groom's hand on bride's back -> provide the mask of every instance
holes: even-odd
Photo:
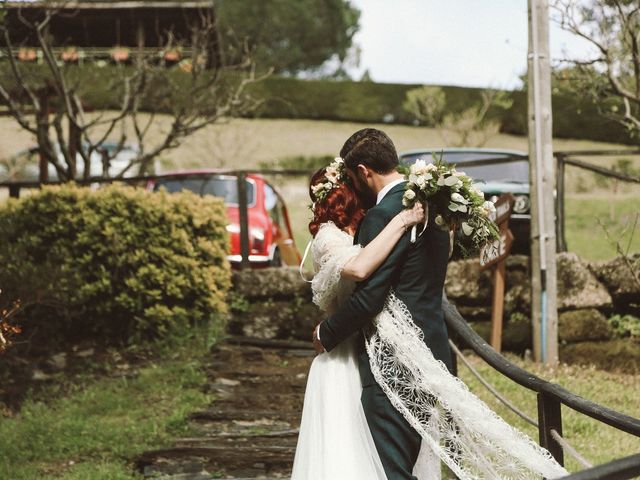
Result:
[[[325,349],[321,342],[319,338],[319,330],[320,324],[318,324],[314,329],[312,335],[312,340],[313,346],[315,350],[318,354],[325,352]]]

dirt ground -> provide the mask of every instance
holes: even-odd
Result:
[[[308,369],[315,353],[306,342],[261,341],[242,338],[236,338],[221,344],[215,350],[206,371],[210,379],[209,390],[215,397],[210,409],[190,414],[190,423],[195,435],[188,438],[177,438],[171,448],[148,452],[137,459],[136,464],[141,473],[148,478],[160,477],[166,480],[202,480],[214,478],[235,479],[262,479],[289,478],[294,456]]]

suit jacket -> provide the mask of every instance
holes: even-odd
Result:
[[[430,211],[428,227],[415,244],[410,244],[410,232],[405,233],[379,268],[366,280],[358,284],[354,292],[338,311],[320,325],[320,338],[325,349],[329,351],[352,334],[368,327],[377,314],[382,311],[389,289],[393,288],[398,298],[406,304],[416,324],[424,333],[425,342],[436,358],[443,361],[451,372],[452,363],[447,330],[442,309],[442,299],[449,252],[449,234],[435,225],[434,212]],[[406,181],[392,188],[379,204],[369,210],[361,223],[355,238],[355,242],[365,246],[378,235],[397,213],[403,209],[402,202]],[[368,356],[364,347],[364,337],[362,333],[358,354],[359,369],[363,386],[375,383],[369,364]]]

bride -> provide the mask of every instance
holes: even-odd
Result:
[[[509,425],[473,394],[436,359],[421,339],[422,332],[414,325],[406,306],[390,291],[384,309],[373,322],[374,326],[368,334],[366,344],[374,377],[393,405],[420,435],[423,444],[412,475],[421,480],[440,479],[440,462],[444,463],[461,479],[504,479],[557,478],[568,474],[546,450]],[[368,427],[360,399],[362,390],[356,357],[356,341],[352,337],[328,353],[319,354],[312,363],[307,382],[300,431],[291,480],[387,480]],[[313,238],[304,255],[311,251],[315,273],[312,282],[313,302],[329,314],[350,296],[357,282],[365,279],[377,269],[408,228],[425,220],[422,206],[400,212],[365,249],[353,244],[353,236],[365,212],[353,188],[353,175],[338,159],[312,176],[310,187],[313,215],[309,228]]]

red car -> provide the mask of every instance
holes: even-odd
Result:
[[[301,256],[295,244],[286,207],[282,198],[275,188],[260,175],[247,174],[247,196],[250,252],[249,260],[253,266],[298,266],[301,260]],[[232,265],[238,265],[241,260],[237,177],[214,169],[205,169],[169,173],[149,182],[147,188],[154,191],[164,187],[169,192],[189,190],[200,195],[211,195],[224,198],[230,223],[227,228],[231,235],[231,252],[228,257]]]

